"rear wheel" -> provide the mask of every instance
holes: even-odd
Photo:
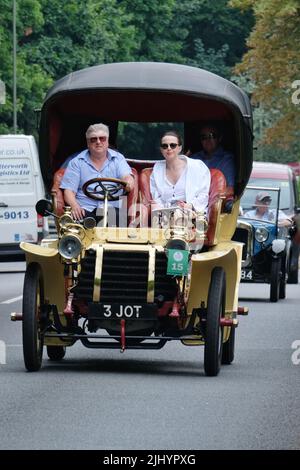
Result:
[[[292,242],[292,246],[290,252],[289,262],[288,271],[288,278],[287,282],[290,284],[298,284],[299,264],[300,247],[294,242]]]
[[[298,284],[298,269],[294,271],[290,271],[289,273],[288,282],[290,284]]]
[[[228,340],[224,344],[223,342],[222,358],[221,363],[224,364],[230,364],[232,363],[234,359],[235,339],[235,328],[231,327],[230,335]]]
[[[223,341],[223,327],[220,326],[220,319],[224,316],[225,310],[226,280],[224,269],[220,267],[215,267],[212,271],[207,303],[207,311],[204,354],[204,369],[207,376],[216,376],[219,372],[221,364]]]
[[[273,302],[277,302],[279,298],[280,280],[280,259],[274,259],[276,260],[272,260],[271,269],[270,290],[270,301]]]
[[[47,354],[49,359],[53,361],[59,361],[63,359],[66,353],[66,347],[62,346],[47,346]]]
[[[42,308],[44,301],[44,295],[42,274],[41,269],[38,263],[30,263],[27,268],[25,275],[23,293],[23,319],[22,323],[23,341],[23,350],[25,366],[28,371],[36,371],[40,369],[42,361],[43,347],[42,318],[41,320]]]

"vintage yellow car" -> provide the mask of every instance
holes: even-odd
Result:
[[[247,183],[252,169],[252,115],[248,97],[239,87],[221,77],[198,68],[174,64],[145,62],[105,64],[74,72],[55,83],[46,96],[40,115],[40,161],[44,181],[52,195],[52,201],[39,201],[36,211],[45,216],[51,214],[55,217],[57,232],[56,239],[44,239],[41,244],[21,243],[26,256],[27,269],[25,275],[22,313],[12,315],[13,320],[22,320],[25,368],[31,372],[41,368],[44,345],[51,360],[61,360],[65,355],[66,348],[79,341],[88,348],[139,349],[160,349],[169,341],[178,341],[187,346],[204,346],[204,372],[209,376],[218,375],[221,364],[230,364],[234,357],[235,329],[238,325],[237,314],[247,314],[246,309],[238,306],[238,294],[241,272],[242,244],[231,240],[236,227],[240,198]],[[208,120],[220,123],[224,130],[223,146],[234,153],[236,169],[235,188],[227,188],[224,175],[218,169],[212,169],[208,213],[188,213],[172,207],[151,214],[149,201],[151,197],[149,180],[155,161],[162,158],[157,149],[158,142],[152,136],[171,128],[179,129],[184,135],[185,147],[191,151],[199,150],[199,128]],[[105,122],[110,128],[110,145],[125,154],[135,179],[135,187],[127,196],[121,195],[124,182],[119,180],[88,181],[84,189],[89,196],[104,201],[104,219],[99,227],[91,217],[78,222],[73,220],[70,208],[65,205],[59,185],[69,156],[84,149],[86,128],[94,122]],[[120,198],[126,199],[128,212],[125,226],[111,226],[107,221],[108,201]],[[134,138],[144,135],[145,145]]]

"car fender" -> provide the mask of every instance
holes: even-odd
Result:
[[[192,312],[193,308],[199,308],[202,301],[206,305],[212,269],[217,266],[223,267],[226,274],[226,303],[225,312],[229,314],[233,312],[237,312],[238,306],[238,291],[241,273],[241,266],[243,243],[230,241],[220,243],[207,252],[192,255],[191,262],[191,279],[188,300],[188,312]]]
[[[64,264],[60,262],[60,256],[57,247],[57,240],[51,240],[44,245],[39,245],[23,242],[20,244],[20,248],[25,252],[26,262],[27,267],[30,263],[35,262],[39,264],[41,268],[44,281],[44,296],[48,303],[56,305],[59,313],[61,315],[65,305],[65,289],[64,268]]]
[[[58,253],[58,249],[53,247],[45,246],[38,245],[26,242],[21,242],[20,244],[20,248],[26,253],[47,258],[56,256]]]

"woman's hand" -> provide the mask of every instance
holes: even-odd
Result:
[[[193,208],[192,204],[188,203],[187,203],[184,201],[177,201],[177,205],[182,208],[184,209],[188,209],[193,210]]]

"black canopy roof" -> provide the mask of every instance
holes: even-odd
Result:
[[[118,89],[137,90],[135,89],[170,91],[199,94],[230,103],[236,106],[244,118],[251,118],[251,107],[246,93],[233,83],[217,75],[202,69],[184,65],[165,63],[143,62],[124,62],[120,63],[105,64],[87,68],[73,72],[57,81],[49,91],[45,100],[45,104],[55,96],[61,93],[80,91],[80,90],[105,89],[109,90]]]
[[[118,122],[184,122],[184,137],[189,149],[198,145],[200,124],[206,121],[217,121],[225,124],[224,138],[227,138],[228,148],[234,153],[236,164],[236,194],[241,194],[250,176],[252,165],[252,115],[250,102],[245,92],[228,80],[202,69],[178,64],[146,62],[126,62],[99,65],[74,72],[57,81],[47,93],[41,112],[40,135],[40,159],[43,176],[47,186],[51,185],[53,173],[68,156],[75,151],[85,147],[84,133],[88,125],[95,122],[105,122],[109,125],[111,137],[110,143],[114,145],[117,141]]]

